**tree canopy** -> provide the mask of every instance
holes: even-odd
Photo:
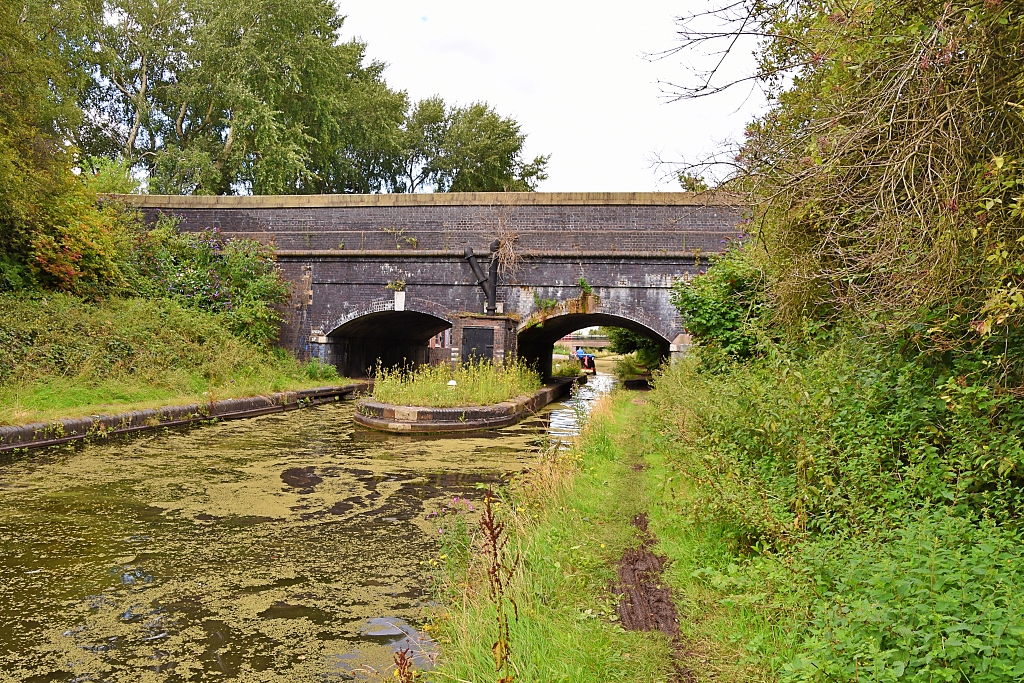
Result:
[[[228,3],[205,0],[17,0],[0,5],[0,290],[38,284],[90,295],[118,290],[126,281],[125,268],[138,231],[115,208],[98,206],[95,192],[132,192],[142,182],[151,192],[174,194],[286,194],[457,191],[532,191],[544,179],[548,157],[523,158],[525,138],[519,124],[482,101],[455,107],[438,96],[416,103],[384,82],[384,63],[368,59],[363,42],[341,39],[343,20],[331,0],[238,0]]]
[[[525,137],[514,120],[501,117],[484,104],[447,109],[439,96],[413,105],[405,92],[392,90],[383,79],[384,63],[366,60],[364,43],[339,39],[343,21],[331,0],[245,0],[228,4],[204,0],[105,0],[103,18],[97,22],[92,82],[85,110],[99,113],[104,124],[83,132],[81,148],[107,155],[114,151],[149,177],[154,192],[216,194],[247,192],[258,194],[355,193],[437,190],[531,190],[543,176],[544,157],[529,165],[521,160]]]
[[[840,2],[804,2],[800,0],[740,0],[709,13],[721,22],[717,30],[707,30],[707,12],[683,23],[684,47],[707,49],[710,42],[720,41],[726,51],[745,35],[760,40],[758,79],[772,96],[773,106],[747,129],[746,139],[727,161],[735,169],[730,188],[749,192],[757,243],[750,256],[761,255],[775,312],[790,323],[804,316],[834,321],[849,315],[872,319],[893,333],[921,335],[917,343],[947,349],[973,337],[974,328],[986,336],[998,328],[1011,335],[1024,317],[1021,236],[1024,128],[1024,60],[1021,55],[1024,25],[1021,3],[1002,0],[883,0]],[[720,90],[711,76],[679,93],[689,98]]]
[[[330,0],[243,0],[227,3],[204,0],[24,0],[5,7],[5,35],[11,34],[4,60],[19,63],[21,88],[49,90],[39,95],[52,109],[36,117],[53,140],[71,144],[85,170],[95,173],[112,159],[148,181],[150,191],[177,194],[360,193],[426,191],[530,191],[545,177],[546,155],[527,161],[523,156],[525,137],[518,123],[481,102],[462,107],[446,105],[440,96],[413,103],[405,92],[390,88],[383,78],[384,63],[367,59],[364,43],[340,38],[344,19]],[[6,86],[5,112],[32,110],[14,103]]]

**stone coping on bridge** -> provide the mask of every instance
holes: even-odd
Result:
[[[586,375],[576,378],[555,378],[531,396],[520,396],[511,400],[492,405],[443,408],[404,406],[376,402],[371,399],[363,399],[358,402],[353,417],[356,423],[376,430],[397,433],[463,433],[497,428],[512,425],[561,397],[569,394],[574,383],[586,383]]]
[[[330,249],[309,249],[305,250],[283,249],[274,249],[275,256],[285,258],[447,258],[465,259],[465,250],[447,250],[413,249],[390,250]],[[554,251],[523,250],[517,254],[524,259],[568,259],[591,258],[624,259],[694,259],[708,256],[709,252],[685,251],[654,251],[576,250]]]
[[[134,411],[110,415],[96,415],[80,418],[70,418],[22,425],[0,426],[0,452],[47,447],[83,439],[105,438],[110,436],[183,425],[202,421],[239,419],[334,402],[345,396],[367,391],[371,384],[363,382],[339,386],[327,386],[302,390],[281,392],[260,396],[219,400],[203,404],[198,403]]]
[[[708,191],[699,193],[683,192],[479,192],[372,194],[286,195],[234,195],[210,196],[107,194],[103,197],[140,207],[166,209],[262,209],[415,206],[556,206],[560,205],[679,206],[739,206],[744,204],[740,196],[733,193]]]

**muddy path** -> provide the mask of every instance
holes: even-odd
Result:
[[[640,540],[639,545],[626,550],[616,566],[617,582],[613,592],[619,596],[617,610],[623,629],[639,631],[658,631],[665,634],[671,641],[672,653],[673,681],[691,683],[696,680],[696,674],[685,664],[687,652],[680,634],[680,618],[669,587],[663,582],[663,573],[666,568],[667,558],[653,553],[657,540],[648,527],[647,513],[639,513],[632,521]],[[642,471],[642,467],[634,466],[633,471]]]

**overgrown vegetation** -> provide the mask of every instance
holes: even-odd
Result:
[[[1024,7],[1007,1],[884,0],[825,3],[750,0],[684,20],[683,37],[690,48],[723,38],[726,52],[743,36],[759,36],[759,78],[774,98],[771,110],[749,127],[746,141],[728,160],[735,173],[725,186],[749,196],[751,236],[692,281],[676,284],[674,301],[696,343],[688,360],[661,373],[643,408],[619,400],[614,413],[632,418],[631,433],[608,447],[614,461],[643,460],[647,502],[662,551],[673,561],[666,575],[682,608],[685,662],[699,679],[828,682],[881,681],[1006,681],[1024,678],[1024,546],[1019,523],[1024,496],[1024,346],[1019,330],[1024,307],[1021,177]],[[533,564],[536,575],[522,578],[530,590],[562,595],[563,585],[540,588],[546,569]],[[683,95],[713,92],[714,74]],[[457,671],[469,674],[463,647],[456,644]],[[541,652],[548,646],[525,632],[519,637]],[[523,543],[539,543],[537,531],[525,529]],[[726,20],[723,28],[708,30],[707,18]],[[585,450],[599,443],[594,431],[584,439]],[[574,527],[571,517],[550,534]],[[586,485],[585,470],[573,486]]]
[[[453,407],[491,405],[517,397],[531,394],[540,388],[541,382],[538,374],[519,360],[499,365],[479,360],[470,363],[458,365],[454,370],[448,365],[423,365],[413,370],[378,366],[375,371],[373,397],[380,402],[399,405],[434,407]]]
[[[616,378],[623,381],[646,377],[650,376],[649,368],[639,362],[638,358],[638,354],[634,352],[620,356],[615,361],[613,367],[613,373]]]
[[[542,313],[548,311],[557,307],[559,303],[557,299],[545,299],[540,297],[538,293],[534,290],[533,295],[534,306]]]
[[[819,4],[780,1],[739,3],[716,15],[737,21],[716,35],[685,24],[684,36],[693,45],[742,33],[761,35],[760,79],[774,89],[775,107],[749,129],[731,186],[750,193],[753,236],[691,282],[677,284],[674,300],[697,344],[689,360],[659,377],[648,421],[668,436],[654,447],[668,471],[687,482],[682,525],[693,524],[726,548],[694,571],[735,634],[756,614],[790,635],[771,639],[774,628],[757,628],[745,653],[736,655],[710,641],[712,649],[773,681],[1005,681],[1024,676],[1020,512],[1024,497],[1024,460],[1019,287],[1021,219],[1017,155],[1024,130],[1017,107],[1024,71],[1019,55],[1024,19],[1019,2],[886,1]],[[699,589],[694,580],[675,575],[682,592]]]
[[[68,294],[50,292],[36,295],[0,295],[0,423],[18,423],[101,412],[120,412],[130,408],[213,400],[337,382],[336,369],[314,361],[303,364],[281,351],[270,352],[232,333],[222,314],[197,309],[168,298],[113,298],[96,303]]]
[[[917,680],[946,677],[950,680],[1006,680],[1024,673],[1020,624],[1024,578],[1018,567],[1024,549],[1015,526],[1022,498],[1020,426],[1024,413],[1018,400],[987,387],[984,363],[956,363],[953,368],[932,367],[854,338],[843,338],[823,347],[788,349],[773,343],[759,359],[724,364],[717,355],[709,367],[700,353],[661,376],[651,399],[658,408],[651,420],[672,440],[662,448],[668,467],[690,483],[691,523],[719,531],[730,548],[730,568],[708,568],[704,578],[725,597],[783,621],[794,638],[792,653],[776,644],[759,652],[760,662],[784,680]]]
[[[583,374],[581,362],[576,358],[570,355],[568,359],[557,359],[553,360],[551,377],[577,377]]]
[[[615,578],[614,561],[637,540],[630,519],[649,503],[639,482],[643,476],[618,455],[616,447],[628,425],[601,410],[580,448],[565,452],[554,448],[542,450],[538,461],[495,506],[495,515],[504,525],[508,539],[505,556],[518,557],[502,593],[516,602],[516,616],[508,620],[507,638],[511,646],[508,670],[519,683],[562,681],[592,682],[661,680],[670,667],[670,645],[667,639],[655,638],[650,634],[625,631],[618,623],[616,600],[607,590]],[[492,643],[499,614],[488,588],[488,562],[481,533],[454,515],[443,523],[442,562],[435,565],[435,588],[449,609],[435,617],[431,630],[441,643],[443,652],[437,680],[497,681]]]
[[[617,327],[601,327],[599,332],[607,337],[610,343],[609,350],[618,354],[633,354],[633,361],[638,365],[653,369],[658,367],[661,362],[661,350],[659,344],[652,338],[625,328]]]

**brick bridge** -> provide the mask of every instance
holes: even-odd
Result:
[[[665,355],[683,329],[669,298],[673,280],[691,277],[724,242],[739,233],[743,209],[733,197],[679,193],[452,193],[428,194],[219,197],[134,196],[129,199],[151,221],[163,213],[179,216],[181,229],[196,231],[215,227],[227,236],[252,238],[276,245],[279,267],[295,287],[280,342],[301,357],[317,356],[336,364],[345,376],[361,376],[380,359],[385,365],[459,358],[483,327],[496,330],[487,347],[498,357],[517,354],[549,372],[553,343],[574,330],[596,325],[625,327],[658,340]],[[464,255],[466,246],[474,249],[486,274],[491,242],[499,236],[513,242],[521,263],[516,271],[499,280],[496,292],[497,315],[485,316],[486,298]],[[582,278],[593,290],[589,296],[579,285]],[[392,291],[404,283],[403,294]]]

